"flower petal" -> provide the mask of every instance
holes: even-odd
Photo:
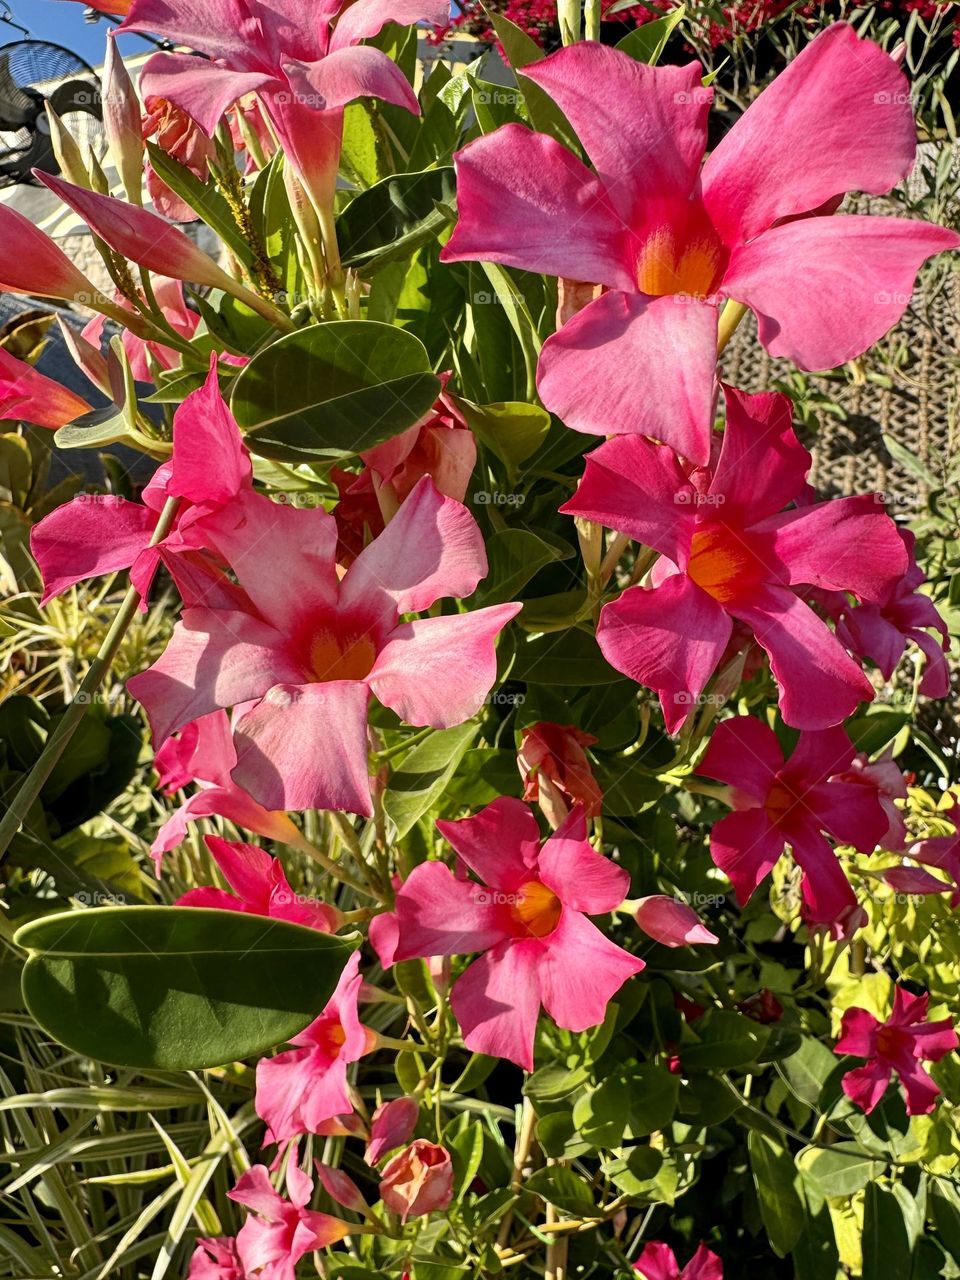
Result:
[[[362,682],[341,680],[303,685],[280,683],[271,688],[254,709],[240,718],[234,728],[238,760],[233,779],[268,809],[298,810],[310,808],[340,810],[371,817],[372,813],[367,758],[367,709],[370,692]]]
[[[528,64],[522,74],[552,96],[570,122],[626,223],[635,225],[644,198],[668,196],[688,197],[695,185],[707,142],[706,125],[713,92],[701,84],[703,71],[697,61],[681,66],[648,66],[626,54],[595,42],[583,42],[558,51],[541,61]]]
[[[557,896],[566,908],[591,914],[601,914],[614,910],[626,897],[630,884],[628,872],[594,849],[587,841],[581,811],[574,810],[570,817],[579,821],[580,835],[571,830],[568,835],[569,822],[547,839],[539,855],[538,866],[540,878]]]
[[[471,880],[459,880],[445,864],[432,861],[416,866],[397,894],[396,911],[399,940],[394,953],[394,961],[440,955],[461,955],[486,950],[504,940],[507,935],[499,923],[500,913],[486,888]]]
[[[724,653],[733,627],[729,617],[717,603],[683,574],[674,574],[655,588],[631,587],[615,601],[603,606],[597,631],[597,641],[606,659],[618,670],[659,693],[668,732],[674,732],[690,713]]]
[[[155,97],[166,99],[187,114],[208,137],[213,137],[225,113],[240,97],[256,91],[275,79],[270,73],[254,71],[241,72],[218,66],[210,61],[189,54],[160,52],[148,59],[141,76],[140,87],[144,98]]]
[[[845,215],[798,220],[773,228],[733,253],[723,284],[724,292],[750,307],[758,315],[760,340],[772,356],[789,359],[807,371],[834,368],[862,354],[897,323],[909,303],[918,269],[929,256],[960,246],[960,233],[920,221],[872,216]]]
[[[463,723],[479,710],[496,679],[496,637],[523,606],[517,602],[475,610],[470,613],[413,620],[395,627],[367,679],[376,697],[409,724],[445,728]]]
[[[472,1051],[508,1059],[529,1072],[534,1066],[533,1048],[540,1003],[540,987],[536,970],[544,952],[541,943],[533,941],[517,942],[507,941],[476,959],[455,983],[450,993],[450,1004],[463,1033],[465,1046]]]
[[[908,80],[892,58],[872,41],[858,38],[853,26],[838,21],[819,34],[753,102],[716,147],[703,167],[703,198],[714,224],[729,244],[748,241],[779,219],[815,210],[832,197],[852,190],[881,195],[897,184],[912,168],[916,149],[916,132]]]
[[[538,963],[538,974],[543,1004],[558,1026],[577,1033],[604,1021],[608,1005],[624,982],[644,968],[644,962],[610,941],[595,925],[579,912],[565,908],[555,931],[544,940],[544,951]]]
[[[436,827],[467,866],[489,886],[504,889],[512,889],[530,874],[537,865],[540,836],[537,821],[530,807],[514,797],[501,796],[470,817],[457,820],[437,820]]]
[[[786,588],[767,586],[754,604],[738,604],[731,609],[736,616],[750,626],[758,642],[768,654],[772,671],[779,687],[779,705],[786,724],[803,729],[817,729],[839,724],[863,701],[871,701],[874,696],[874,687],[827,626],[802,599]]]
[[[452,236],[441,252],[441,261],[478,260],[496,262],[557,277],[567,277],[631,291],[637,287],[630,266],[627,231],[612,208],[601,183],[568,149],[552,139],[517,124],[509,124],[469,144],[455,156],[459,219]]]
[[[665,297],[651,299],[639,294],[608,292],[580,311],[544,344],[538,365],[537,384],[543,404],[573,429],[595,435],[648,435],[664,441],[684,456],[703,466],[709,461],[713,414],[714,372],[716,357],[716,307],[696,299]]]
[[[753,716],[738,716],[722,721],[714,730],[706,753],[696,768],[694,773],[711,778],[734,787],[762,804],[784,762],[783,753],[775,733],[769,726]]]
[[[710,836],[710,851],[713,861],[730,879],[740,903],[745,904],[779,859],[784,849],[784,838],[772,826],[762,808],[730,813],[713,826]]]
[[[673,450],[636,435],[617,437],[606,442],[586,456],[583,475],[573,497],[559,508],[561,513],[580,517],[627,534],[632,538],[680,563],[687,552],[695,518],[697,494],[681,467]]]
[[[129,568],[149,542],[158,519],[157,513],[144,506],[113,495],[90,495],[79,496],[54,510],[32,528],[30,538],[31,552],[39,564],[44,583],[43,605],[76,583],[97,576]]]
[[[747,528],[759,520],[780,511],[803,492],[807,474],[812,464],[811,454],[799,443],[793,428],[793,405],[787,396],[770,392],[751,395],[724,384],[722,388],[726,406],[726,417],[720,453],[709,490],[710,494],[722,499],[718,506],[725,522]]]

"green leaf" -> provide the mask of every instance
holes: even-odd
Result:
[[[575,134],[562,111],[544,90],[521,74],[523,68],[541,60],[544,56],[544,51],[525,31],[491,6],[487,11],[511,67],[518,76],[518,83],[523,95],[531,122],[535,130],[548,135],[575,149],[577,145]]]
[[[884,1162],[872,1158],[853,1143],[839,1143],[829,1148],[805,1148],[798,1156],[798,1164],[810,1177],[825,1197],[834,1198],[853,1195],[882,1174],[885,1167]]]
[[[662,18],[639,26],[620,40],[616,46],[618,50],[640,62],[652,65],[657,63],[670,36],[685,16],[685,7],[680,5]],[[611,12],[617,12],[615,7]]]
[[[837,1066],[837,1058],[821,1041],[805,1036],[800,1048],[780,1062],[778,1069],[797,1098],[810,1106],[816,1106],[819,1101],[824,1083]]]
[[[760,1132],[753,1130],[748,1134],[748,1152],[762,1218],[773,1252],[784,1258],[795,1246],[804,1226],[804,1205],[797,1188],[798,1174],[791,1154]]]
[[[455,1174],[456,1202],[460,1204],[469,1191],[482,1161],[484,1146],[484,1128],[480,1121],[472,1121],[459,1133],[452,1135],[445,1135],[445,1140],[451,1154]]]
[[[398,839],[404,837],[441,795],[477,731],[477,724],[472,721],[453,728],[435,731],[403,758],[402,762],[391,774],[384,800],[384,810],[396,827]]]
[[[66,1047],[90,1057],[130,1067],[170,1070],[202,1069],[262,1053],[301,1031],[327,1003],[353,946],[350,942],[293,924],[236,912],[182,906],[104,908],[51,915],[22,927],[14,941],[29,952],[23,975],[23,990],[28,1009],[44,1029]]]
[[[714,1009],[695,1025],[699,1043],[681,1046],[680,1055],[684,1068],[730,1068],[744,1065],[757,1059],[769,1038],[769,1029],[747,1017],[730,1010]]]
[[[529,529],[509,528],[499,530],[488,539],[486,546],[489,567],[487,576],[476,594],[476,605],[483,606],[517,600],[523,588],[541,569],[552,563],[571,557],[574,551],[568,544],[557,541],[550,541]]]
[[[361,276],[371,275],[391,262],[408,259],[423,245],[437,237],[450,222],[450,214],[441,205],[452,205],[455,197],[454,171],[451,165],[415,173],[398,174],[385,178],[357,196],[337,219],[337,233],[343,264],[358,271]]]
[[[557,633],[547,633],[525,643],[518,643],[515,663],[511,671],[511,679],[536,684],[582,687],[622,681],[622,675],[606,662],[593,636],[583,631],[573,629]]]
[[[458,404],[471,428],[483,444],[487,447],[510,468],[515,469],[540,448],[550,428],[551,420],[548,412],[536,405],[519,402],[502,402],[479,406],[467,400],[457,399]]]
[[[869,1182],[865,1190],[862,1247],[862,1280],[887,1280],[892,1276],[910,1276],[913,1247],[900,1201],[893,1191],[876,1182]]]
[[[573,1214],[588,1215],[594,1212],[595,1207],[592,1193],[583,1180],[568,1167],[561,1165],[536,1170],[524,1183],[524,1189],[534,1193],[563,1211]]]
[[[372,321],[342,321],[317,324],[282,338],[258,355],[242,370],[233,387],[231,406],[252,451],[271,460],[307,462],[327,457],[340,457],[368,449],[413,425],[430,409],[440,391],[440,382],[431,371],[426,350],[414,335],[390,325]]]
[[[626,1133],[635,1138],[644,1137],[669,1125],[676,1111],[681,1078],[656,1065],[629,1063],[605,1078],[592,1092],[578,1100],[573,1111],[574,1122],[584,1139],[597,1146],[609,1148],[620,1146]]]

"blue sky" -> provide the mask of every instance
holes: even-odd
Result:
[[[32,37],[65,46],[95,66],[102,64],[108,22],[104,18],[96,24],[89,25],[84,22],[84,5],[73,0],[8,0],[14,21],[29,29]],[[123,39],[121,47],[124,52],[131,53],[151,47],[137,37],[129,36]],[[0,21],[0,44],[23,38],[22,33]]]

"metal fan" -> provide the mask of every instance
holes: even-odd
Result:
[[[99,157],[104,151],[104,138],[98,81],[94,69],[66,47],[27,38],[0,46],[0,186],[34,182],[31,169],[57,173],[58,167],[51,143],[46,109],[48,102],[82,147],[88,144]]]

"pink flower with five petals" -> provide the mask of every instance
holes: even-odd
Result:
[[[701,1243],[687,1265],[681,1270],[674,1252],[666,1243],[657,1241],[646,1244],[640,1258],[634,1265],[634,1269],[645,1280],[723,1280],[723,1268],[720,1258]]]

